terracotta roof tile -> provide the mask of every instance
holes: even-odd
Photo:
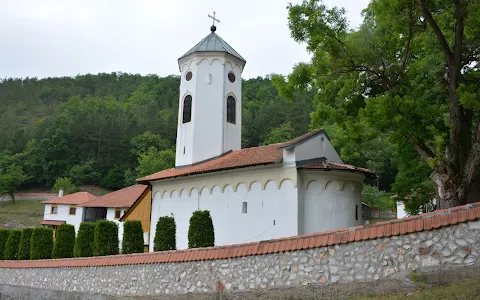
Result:
[[[309,139],[318,135],[319,134],[324,132],[324,131],[321,127],[320,129],[316,129],[305,134],[301,136],[297,137],[290,141],[282,144],[280,147],[281,148],[289,148],[299,144]]]
[[[97,196],[94,195],[87,192],[78,192],[76,193],[70,194],[60,197],[48,200],[42,201],[42,203],[47,204],[64,204],[75,205],[79,205],[86,202],[96,198]]]
[[[90,207],[130,207],[149,187],[146,185],[137,184],[129,187],[112,192],[96,198],[84,203],[79,206]]]
[[[374,171],[359,167],[354,167],[356,166],[341,163],[326,161],[322,162],[303,165],[297,168],[300,169],[312,169],[333,170],[341,170],[356,171],[368,174],[372,174],[376,173]]]
[[[40,224],[43,225],[49,225],[58,226],[66,223],[66,221],[47,220],[42,220]]]
[[[336,245],[344,243],[384,237],[405,233],[418,232],[431,229],[437,226],[443,226],[480,219],[480,202],[467,206],[463,206],[424,214],[399,220],[349,228],[317,233],[301,236],[283,238],[272,240],[236,245],[160,252],[85,258],[58,259],[31,261],[0,261],[0,268],[41,268],[64,267],[89,267],[163,263],[185,261],[223,259],[253,255],[258,255],[286,251],[291,251],[329,245]]]

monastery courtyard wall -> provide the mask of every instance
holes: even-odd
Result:
[[[307,286],[318,289],[330,284],[355,284],[359,282],[378,282],[384,279],[395,280],[401,278],[406,279],[411,271],[415,270],[419,273],[434,271],[438,273],[463,270],[469,266],[477,270],[480,266],[480,203],[468,205],[400,220],[302,236],[238,245],[198,249],[79,259],[64,259],[37,261],[0,261],[0,285],[21,288],[36,288],[44,290],[75,292],[119,296],[167,295],[193,293],[223,293],[247,291],[265,291],[277,288],[296,288]]]

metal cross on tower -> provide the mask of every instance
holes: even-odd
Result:
[[[215,26],[215,22],[216,20],[219,24],[220,22],[221,21],[215,18],[216,14],[215,10],[213,13],[213,15],[212,17],[209,13],[208,16],[209,17],[213,19],[213,26]]]

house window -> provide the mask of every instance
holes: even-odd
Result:
[[[122,209],[120,208],[115,208],[114,215],[114,219],[116,219],[116,220],[120,219],[122,211]]]
[[[70,205],[69,210],[69,215],[76,215],[76,205]]]
[[[228,78],[231,83],[234,83],[236,78],[235,79],[235,74],[232,72],[231,72],[228,74]]]
[[[193,75],[191,71],[190,71],[186,73],[186,80],[189,81],[191,80]]]
[[[187,95],[184,99],[183,108],[183,123],[187,123],[191,121],[192,105],[192,97],[191,95]]]
[[[247,202],[243,202],[242,205],[242,213],[245,214],[247,213]]]
[[[228,96],[227,99],[227,122],[234,124],[236,124],[236,101],[234,97],[232,96]]]
[[[356,205],[355,206],[355,219],[358,220],[358,207],[360,206]]]
[[[58,211],[58,205],[56,204],[52,204],[51,209],[51,214],[55,214],[56,215]]]

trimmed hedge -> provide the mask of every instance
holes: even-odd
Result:
[[[53,245],[53,230],[45,227],[35,228],[33,232],[31,237],[30,254],[30,259],[34,260],[41,259],[50,259],[52,255]]]
[[[94,234],[93,255],[96,256],[114,255],[119,253],[118,225],[115,222],[106,220],[96,221],[96,224]]]
[[[53,249],[52,254],[52,258],[73,258],[73,253],[75,241],[75,229],[73,225],[67,224],[63,224],[58,227]]]
[[[174,217],[166,216],[162,216],[164,217],[160,217],[156,225],[156,230],[154,240],[154,251],[161,251],[176,250],[176,226]]]
[[[18,254],[19,246],[21,239],[22,231],[20,230],[10,230],[9,236],[6,243],[5,248],[4,259],[7,260],[17,260],[18,258]]]
[[[214,229],[212,219],[208,210],[201,211],[195,211],[190,219],[190,222],[188,234],[188,248],[197,248],[214,246]]]
[[[5,229],[0,229],[0,260],[3,260],[4,258],[5,247],[9,236],[9,230]]]
[[[95,223],[87,222],[81,222],[78,233],[76,239],[75,238],[74,255],[76,257],[89,257],[93,256],[93,243],[94,239]]]
[[[22,230],[21,239],[19,247],[18,258],[20,260],[29,260],[30,258],[30,251],[31,237],[34,229],[32,228],[26,228]]]
[[[143,230],[141,221],[137,220],[129,220],[124,223],[124,229],[122,247],[122,254],[139,253],[144,253],[144,247]]]

